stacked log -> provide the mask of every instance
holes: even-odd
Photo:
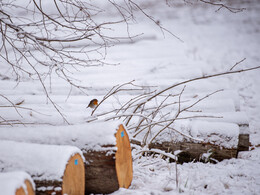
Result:
[[[1,194],[10,195],[35,195],[35,185],[30,175],[25,172],[19,171],[13,171],[15,172],[10,172],[0,173],[0,190]]]
[[[116,141],[115,145],[109,145],[103,146],[103,151],[85,150],[83,148],[83,154],[85,158],[89,163],[86,166],[86,193],[103,194],[107,193],[111,193],[119,189],[119,187],[126,188],[130,186],[133,176],[132,159],[130,143],[128,135],[123,125],[120,125],[117,130],[115,135]]]
[[[94,123],[78,125],[52,127],[46,126],[22,128],[10,128],[8,127],[0,129],[0,140],[6,139],[20,141],[44,144],[67,145],[72,145],[81,149],[86,160],[85,165],[85,191],[87,194],[92,193],[106,194],[111,193],[119,189],[119,187],[128,188],[130,185],[133,177],[132,158],[129,138],[124,126],[117,122],[96,122]]]
[[[36,194],[55,194],[60,195],[64,194],[77,195],[83,195],[85,192],[85,172],[83,159],[82,152],[78,148],[71,146],[44,145],[42,144],[24,143],[12,141],[2,140],[0,142],[0,167],[1,171],[23,170],[30,174],[34,181],[36,185]]]
[[[248,125],[240,125],[233,123],[225,122],[205,121],[195,120],[193,121],[185,122],[181,121],[179,128],[183,130],[179,133],[174,131],[170,129],[162,133],[154,142],[149,145],[149,148],[158,149],[166,152],[173,153],[178,153],[178,162],[181,163],[194,161],[213,162],[217,162],[226,159],[236,158],[239,151],[248,150],[249,144]],[[141,141],[137,139],[130,141],[134,144],[141,145]]]
[[[151,148],[159,149],[165,151],[172,153],[176,151],[182,151],[177,154],[178,158],[178,163],[190,162],[195,160],[196,161],[203,161],[207,162],[209,160],[210,162],[214,162],[221,161],[225,159],[236,158],[237,154],[237,149],[235,148],[225,148],[209,143],[202,142],[198,143],[190,142],[180,142],[176,143],[172,142],[164,142],[159,144],[157,143],[151,144]],[[207,152],[210,157],[210,159],[205,159],[203,158],[203,154],[207,154]]]

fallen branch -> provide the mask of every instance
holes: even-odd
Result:
[[[142,150],[136,153],[136,155],[146,152],[151,152],[159,154],[167,157],[174,160],[175,162],[177,160],[177,156],[169,153],[167,153],[164,151],[157,149],[149,149],[151,150],[146,149],[142,149]]]
[[[145,103],[150,101],[159,95],[160,95],[165,92],[169,90],[178,86],[193,82],[195,81],[202,80],[210,78],[212,78],[227,75],[239,73],[244,72],[255,70],[260,68],[260,66],[256,66],[256,67],[244,69],[240,69],[240,70],[224,72],[215,74],[208,75],[206,76],[198,77],[191,79],[186,80],[182,82],[175,84],[160,91],[156,93],[152,96],[148,98],[147,98],[146,102],[141,103],[137,106],[133,112],[134,113]],[[129,118],[126,123],[126,125],[128,125],[132,117],[129,117]]]

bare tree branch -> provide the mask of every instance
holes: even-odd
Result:
[[[245,58],[244,58],[238,62],[235,63],[230,69],[231,72],[235,67],[247,59]]]
[[[147,99],[146,102],[150,101],[159,95],[160,95],[165,92],[169,90],[178,86],[192,82],[199,80],[201,80],[211,78],[227,75],[239,73],[244,72],[255,70],[260,68],[260,66],[258,66],[254,67],[245,69],[242,69],[234,71],[230,71],[214,74],[203,76],[191,79],[186,80],[182,82],[175,84],[160,91],[156,93],[152,96]],[[134,113],[145,103],[142,103],[138,105],[133,112]],[[129,118],[126,123],[126,125],[128,125],[132,117],[129,117]]]
[[[238,8],[229,6],[225,4],[220,1],[213,1],[199,0],[199,1],[213,6],[217,6],[219,8],[215,11],[218,11],[224,8],[233,13],[236,13],[244,11],[246,8]]]

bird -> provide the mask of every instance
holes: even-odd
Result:
[[[93,109],[97,107],[98,103],[98,100],[96,99],[92,99],[87,107],[88,108],[89,107]]]

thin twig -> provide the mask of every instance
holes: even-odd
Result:
[[[244,58],[238,62],[234,63],[236,64],[234,65],[230,68],[230,71],[234,69],[235,67],[247,59],[245,58]]]
[[[10,100],[5,96],[1,94],[0,95],[0,96],[7,100],[12,106],[10,107],[13,107],[21,118],[23,118],[23,117],[18,110],[16,105]]]
[[[174,160],[174,161],[178,158],[176,156],[170,153],[167,153],[161,150],[157,149],[148,149],[150,150],[146,149],[142,149],[142,150],[136,153],[136,155],[146,152],[150,152],[159,154],[167,157]]]
[[[233,13],[236,13],[244,11],[246,8],[237,8],[226,5],[222,3],[217,3],[210,1],[202,0],[198,0],[204,3],[219,7],[216,11],[218,11],[222,9],[223,8],[224,8]]]

